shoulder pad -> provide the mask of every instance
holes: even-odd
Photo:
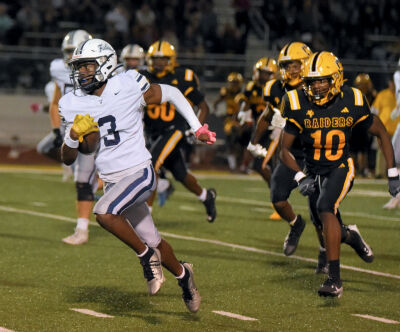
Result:
[[[363,94],[362,93],[359,89],[352,87],[352,88],[354,95],[354,105],[357,106],[363,106],[364,102]]]
[[[65,64],[63,59],[59,58],[52,60],[50,64],[50,76],[54,78],[59,72],[68,70]]]
[[[255,81],[249,81],[246,86],[246,90],[249,91],[253,88],[255,83],[253,82]]]
[[[264,89],[264,96],[269,96],[267,97],[271,96],[271,89],[274,84],[277,80],[275,79],[271,80],[267,82],[266,83]]]
[[[222,96],[226,96],[227,94],[227,88],[226,87],[222,87],[220,90],[220,95]]]
[[[130,70],[129,70],[125,73],[128,77],[136,82],[139,86],[143,94],[150,86],[150,84],[146,77],[142,74],[133,69],[132,69]]]
[[[194,74],[192,70],[190,69],[185,69],[184,77],[185,81],[189,81],[189,82],[193,80],[194,76]]]
[[[290,105],[291,110],[300,110],[300,108],[301,108],[298,94],[297,90],[290,90],[292,91],[288,91],[287,94]]]

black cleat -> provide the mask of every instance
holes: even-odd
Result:
[[[212,188],[211,188],[207,190],[207,194],[206,199],[203,203],[206,209],[207,217],[208,222],[212,223],[215,219],[217,214],[216,209],[215,202],[217,194],[216,195],[216,190]]]
[[[318,257],[318,262],[317,266],[315,270],[315,274],[328,274],[328,264],[326,255],[326,251],[325,249],[323,250],[320,249],[320,251]]]
[[[360,233],[356,225],[351,225],[347,226],[347,228],[350,233],[350,238],[346,243],[348,244],[354,249],[361,259],[368,263],[371,263],[374,259],[374,255],[372,250],[370,246],[365,242]]]
[[[296,250],[297,248],[300,237],[305,227],[305,222],[299,214],[295,223],[293,226],[290,226],[290,230],[286,237],[284,241],[283,250],[285,255],[288,256],[292,255]]]
[[[328,278],[321,286],[318,291],[319,296],[330,297],[336,297],[340,298],[341,297],[343,293],[343,289],[342,282],[339,280],[335,280],[331,278]]]

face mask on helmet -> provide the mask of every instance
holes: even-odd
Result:
[[[146,56],[147,60],[147,63],[149,67],[149,71],[157,75],[157,77],[163,77],[168,73],[173,72],[175,67],[177,66],[176,59],[176,52],[174,47],[169,42],[165,41],[157,41],[150,46]]]
[[[284,46],[280,52],[278,59],[278,63],[280,70],[281,78],[283,82],[288,84],[294,87],[302,83],[302,71],[304,67],[304,63],[312,53],[310,49],[306,44],[299,42],[293,42]]]
[[[89,39],[92,39],[92,37],[87,31],[83,30],[74,30],[72,31],[71,31],[64,37],[61,48],[63,53],[63,57],[66,64],[69,62],[75,49],[80,43]]]
[[[72,74],[71,76],[74,83],[74,89],[81,88],[84,92],[89,94],[102,86],[111,76],[115,74],[115,70],[117,67],[117,57],[115,51],[110,44],[100,39],[92,39],[81,43],[75,50],[70,63],[72,70]]]
[[[132,69],[136,69],[139,67],[144,65],[145,52],[144,52],[143,48],[136,44],[130,44],[126,46],[125,46],[122,51],[120,57],[120,62],[122,62],[125,69],[126,70]]]
[[[318,105],[323,105],[332,100],[335,96],[341,92],[341,88],[343,84],[343,69],[342,65],[336,56],[329,52],[319,52],[314,54],[306,61],[303,74],[304,84],[303,88],[306,94],[311,101]]]
[[[253,78],[252,76],[253,81],[257,81],[263,85],[264,84],[268,81],[276,77],[277,71],[278,73],[278,68],[277,64],[275,60],[271,58],[264,57],[260,59],[259,59],[253,67]]]

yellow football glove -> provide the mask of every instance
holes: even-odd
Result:
[[[94,122],[94,118],[89,116],[89,113],[84,116],[80,115],[76,115],[73,122],[72,129],[76,134],[78,136],[79,142],[83,142],[83,137],[89,133],[99,131],[98,124],[97,122]]]

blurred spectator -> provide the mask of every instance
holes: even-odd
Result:
[[[218,28],[217,17],[213,10],[213,5],[211,0],[206,0],[203,4],[201,11],[201,16],[200,20],[199,27],[200,34],[203,40],[203,46],[206,52],[214,53],[218,50],[218,46],[217,29]]]
[[[245,48],[247,44],[247,38],[250,28],[250,24],[249,11],[251,6],[250,1],[251,0],[233,0],[232,5],[235,10],[235,21],[236,25],[240,32],[242,40],[242,44],[243,44]]]
[[[129,22],[130,17],[129,13],[125,8],[122,3],[118,3],[115,7],[106,14],[105,18],[106,24],[107,22],[106,40],[112,40],[115,48],[118,49],[122,48],[127,42],[128,38]]]
[[[7,7],[4,3],[0,3],[0,43],[7,43],[8,41],[8,33],[11,29],[13,27],[14,23],[13,19],[8,15],[7,11]]]
[[[230,23],[226,23],[224,27],[224,30],[219,44],[220,46],[220,52],[222,53],[226,53],[243,54],[245,51],[245,47],[243,39],[242,39],[240,31]]]
[[[136,11],[136,23],[142,26],[148,27],[152,27],[155,21],[156,17],[154,12],[146,2],[144,2],[140,8],[140,9]]]

